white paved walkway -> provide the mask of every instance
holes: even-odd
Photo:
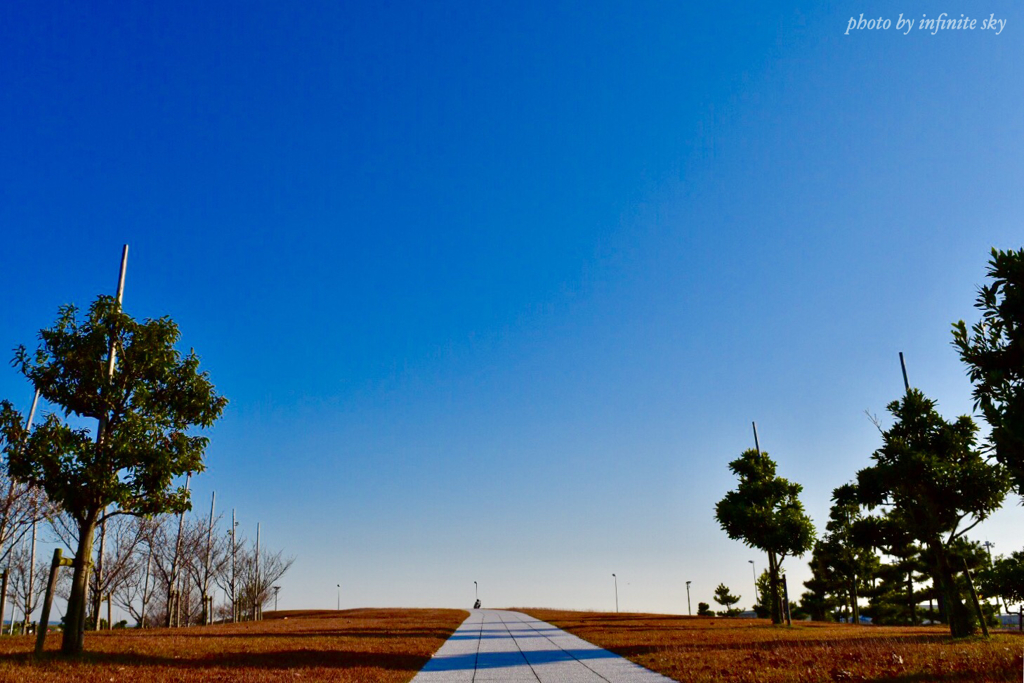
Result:
[[[663,683],[671,680],[546,623],[518,612],[498,610],[472,610],[470,615],[416,676],[412,683],[465,683],[491,681],[505,683],[533,682],[548,683]]]

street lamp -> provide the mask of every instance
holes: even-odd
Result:
[[[615,573],[612,574],[615,588],[615,597],[616,613],[619,613],[619,608],[617,592],[617,577]]]
[[[278,593],[280,589],[280,586],[273,586],[275,603],[275,613],[278,609]]]
[[[340,611],[340,584],[337,584],[337,610]]]
[[[754,580],[754,601],[755,607],[758,603],[757,586],[757,580],[755,563],[752,559],[747,561],[752,565],[752,572]]]
[[[690,600],[690,589],[691,581],[686,581],[687,602],[688,608],[688,615],[692,617],[692,612]]]
[[[475,593],[475,598],[478,602],[479,595],[478,597],[478,585],[477,581],[474,581]]]

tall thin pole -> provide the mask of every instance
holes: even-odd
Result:
[[[478,585],[477,581],[474,581],[475,593],[475,599],[477,600],[479,599],[478,590]]]
[[[116,301],[118,310],[122,309],[128,253],[128,246],[126,243],[123,248],[116,295]],[[113,374],[116,356],[116,345],[112,343],[110,348],[107,374],[109,379]]]
[[[145,628],[146,609],[148,600],[149,582],[152,568],[153,550],[152,544],[150,544],[145,576],[142,598],[142,606],[140,620],[140,628]]]
[[[235,570],[236,548],[236,511],[232,508],[231,545],[231,579],[230,584],[231,592],[232,614],[232,622],[235,623],[238,621],[238,613],[236,601],[236,578]]]
[[[96,590],[94,624],[94,630],[99,631],[101,626],[101,609],[103,590],[103,586],[102,582],[103,576],[105,548],[106,524],[105,520],[101,522],[100,537],[100,541],[98,551],[95,574],[96,580]],[[106,512],[106,507],[104,507],[104,515]],[[110,627],[108,622],[108,628]]]
[[[179,524],[174,554],[172,562],[169,584],[169,595],[173,595],[177,588],[175,585],[178,578],[177,574],[181,543],[181,539],[183,532],[184,512],[179,514]],[[174,612],[171,599],[169,597],[168,606],[167,627],[172,626]],[[188,472],[186,479],[185,487],[186,493],[189,489],[191,472]],[[177,599],[180,600],[180,593]],[[179,626],[175,622],[174,626]]]
[[[747,560],[752,566],[752,572],[754,583],[754,603],[756,607],[758,601],[757,588],[757,578],[755,562],[752,560]]]
[[[103,559],[105,539],[105,519],[101,527],[100,545],[96,565],[96,583],[98,595],[95,604],[95,628],[99,631],[100,623],[100,608],[102,600],[102,585]],[[122,309],[128,253],[128,246],[126,243],[123,247],[115,299],[118,312]],[[112,382],[115,368],[117,348],[116,340],[112,338],[108,353],[107,378],[108,382]],[[95,441],[99,445],[105,438],[108,417],[105,410],[99,418]],[[103,508],[104,516],[106,513],[106,507]]]
[[[615,590],[615,597],[616,613],[620,612],[619,611],[619,606],[617,592],[617,577],[615,573],[612,574],[613,577]]]
[[[909,393],[910,391],[910,386],[903,352],[899,352],[899,356],[903,378],[906,392]]]
[[[337,611],[340,611],[340,584],[337,584]]]
[[[755,449],[758,455],[761,453],[759,445],[758,435],[756,426],[756,422],[752,422],[753,432],[755,443]]]
[[[216,494],[213,490],[211,498],[211,506],[208,531],[208,538],[205,567],[204,583],[203,588],[203,609],[205,618],[203,623],[207,625],[212,622],[212,616],[208,611],[206,606],[208,598],[207,592],[209,588],[209,584],[211,569],[212,542],[215,510],[215,498]]]
[[[37,408],[38,402],[40,397],[40,393],[38,389],[36,389],[34,395],[26,426],[26,431],[30,431],[34,420],[34,415]]]
[[[259,568],[260,552],[260,524],[258,521],[257,528],[255,551],[255,601],[253,611],[253,620],[257,620],[262,596]]]
[[[690,589],[691,581],[686,581],[687,604],[688,608],[688,615],[692,617],[692,611],[690,599]]]
[[[32,534],[28,580],[28,584],[26,594],[25,619],[22,632],[24,634],[27,630],[33,609],[33,599],[34,575],[37,535],[37,525],[35,520],[32,524]]]

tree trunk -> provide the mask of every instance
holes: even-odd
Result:
[[[82,653],[84,645],[84,629],[86,622],[86,610],[88,598],[88,580],[92,555],[93,538],[99,510],[89,512],[84,521],[79,524],[79,543],[73,563],[73,575],[71,591],[68,601],[62,645],[62,653],[67,656],[78,656]]]
[[[955,576],[950,565],[945,549],[940,541],[931,541],[929,546],[936,569],[936,574],[940,581],[940,587],[943,596],[950,628],[951,635],[958,638],[972,635],[976,629],[971,615],[963,601],[955,582]]]
[[[779,606],[780,597],[778,588],[779,576],[778,577],[779,570],[775,553],[769,552],[770,595],[771,597],[770,614],[773,625],[781,624],[781,612]]]

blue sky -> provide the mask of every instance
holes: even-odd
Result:
[[[114,288],[121,243],[131,245],[124,307],[139,318],[171,314],[231,405],[212,434],[207,473],[194,482],[199,510],[215,489],[219,508],[235,508],[250,536],[261,521],[265,542],[298,557],[280,593],[282,608],[329,607],[341,582],[343,605],[465,606],[479,580],[485,605],[611,608],[614,571],[624,610],[684,611],[684,580],[694,581],[693,605],[723,580],[749,601],[750,560],[764,557],[725,537],[713,520],[713,504],[734,484],[725,465],[751,444],[751,420],[784,475],[804,484],[807,510],[823,526],[832,488],[851,479],[880,441],[864,410],[879,414],[903,390],[896,352],[906,352],[911,377],[949,416],[970,410],[970,386],[950,345],[949,323],[976,317],[971,305],[991,246],[1021,248],[1024,172],[1021,12],[1012,2],[910,3],[903,13],[1006,18],[1005,30],[899,34],[894,30],[844,35],[850,15],[897,17],[886,3],[403,3],[28,3],[0,8],[0,224],[4,233],[0,349],[31,342],[64,302],[84,304]],[[977,531],[1002,553],[1020,548],[1021,506],[1009,499],[1005,511]],[[10,369],[0,372],[0,395],[27,407],[32,390]],[[789,561],[792,578],[806,579],[805,562]]]

